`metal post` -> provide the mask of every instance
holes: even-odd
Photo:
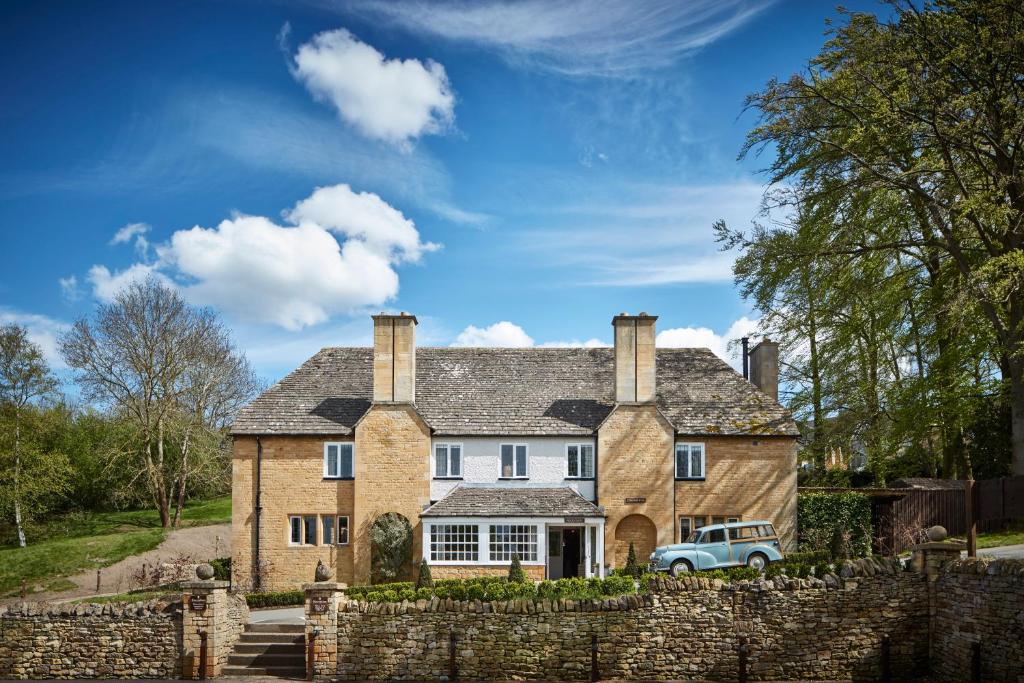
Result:
[[[883,683],[891,683],[891,643],[889,634],[882,635],[881,650],[881,664],[882,674],[881,679]]]
[[[21,591],[20,596],[22,600],[25,600],[27,596],[27,581],[24,579],[22,579],[21,584]]]
[[[590,681],[595,682],[599,680],[598,661],[598,641],[596,633],[591,635],[591,662]]]
[[[747,673],[749,648],[746,636],[740,636],[738,652],[739,656],[738,671],[738,679],[739,683],[747,683],[748,677]]]
[[[968,557],[975,558],[976,554],[977,533],[975,480],[972,478],[965,481],[965,518],[967,529],[967,549]]]
[[[199,680],[207,680],[207,660],[208,640],[207,631],[200,631],[198,635],[200,639],[199,658]]]
[[[458,668],[456,656],[457,644],[457,638],[453,629],[450,631],[449,646],[449,680],[454,681],[458,679]]]
[[[307,653],[306,676],[306,680],[310,681],[314,680],[315,654],[315,647],[316,633],[312,632],[307,635]]]
[[[981,645],[980,641],[976,641],[971,644],[971,677],[972,683],[982,683],[982,670],[981,649]]]
[[[98,568],[96,572],[96,593],[99,594],[101,587],[101,569]]]

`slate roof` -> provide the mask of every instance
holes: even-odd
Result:
[[[551,349],[417,348],[416,408],[437,435],[471,435],[568,436],[592,434],[614,406],[613,349],[555,348]],[[795,424],[787,411],[752,385],[707,348],[657,349],[657,391],[659,408],[678,433],[688,435],[798,435]],[[240,411],[231,431],[235,434],[316,434],[347,435],[370,406],[372,395],[372,348],[325,348]]]
[[[496,517],[557,517],[572,516],[605,517],[603,512],[573,489],[568,487],[480,487],[463,485],[457,487],[422,513],[420,517],[458,517],[473,516]]]

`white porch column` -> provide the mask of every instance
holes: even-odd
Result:
[[[589,578],[593,577],[592,564],[591,529],[592,529],[592,525],[584,525],[584,552],[585,578]]]
[[[597,548],[596,552],[599,570],[599,577],[603,579],[605,578],[605,550],[604,546],[605,526],[605,521],[603,520],[598,524],[597,543]]]

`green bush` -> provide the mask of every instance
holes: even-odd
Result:
[[[513,553],[511,563],[509,568],[508,579],[509,583],[524,583],[528,580],[524,570],[522,568],[520,559],[517,553]]]
[[[419,568],[416,585],[416,589],[429,588],[433,586],[433,582],[429,564],[422,558]]]
[[[483,577],[467,579],[446,579],[434,581],[434,588],[424,588],[415,589],[409,583],[396,583],[348,589],[348,597],[373,602],[386,602],[421,599],[428,600],[432,598],[462,600],[501,601],[515,599],[595,599],[636,593],[635,581],[630,577],[620,575],[601,579],[567,578],[556,581],[542,581],[538,586],[531,582],[512,582],[503,577]]]
[[[299,590],[294,590],[290,591],[248,593],[245,597],[247,604],[250,608],[257,608],[283,606],[303,605],[305,601],[305,595],[303,591]]]
[[[209,563],[214,569],[214,580],[221,581],[231,581],[231,558],[228,557],[212,559]]]
[[[644,573],[644,569],[638,562],[634,545],[631,541],[628,548],[627,562],[623,570],[623,574],[634,578],[639,578]]]
[[[829,549],[823,550],[804,552],[798,552],[788,553],[785,557],[785,562],[796,563],[816,564],[823,562],[831,562],[833,558]]]
[[[865,494],[854,492],[839,493],[806,493],[798,495],[798,543],[800,552],[828,552],[834,558],[862,557],[871,553],[871,501]]]

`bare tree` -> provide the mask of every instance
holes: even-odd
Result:
[[[236,409],[253,395],[258,386],[247,360],[232,346],[228,332],[211,310],[190,307],[175,290],[154,278],[131,284],[120,292],[112,303],[98,306],[92,321],[82,318],[60,339],[61,350],[87,398],[111,407],[132,422],[137,434],[137,465],[146,482],[164,527],[177,525],[185,498],[197,441],[221,431]],[[172,499],[177,504],[173,519],[171,515]]]
[[[10,412],[13,419],[13,452],[14,460],[11,495],[13,500],[15,523],[20,547],[26,547],[26,539],[23,524],[22,495],[22,420],[25,409],[33,402],[52,394],[57,389],[57,383],[43,357],[41,349],[29,340],[25,328],[11,324],[0,328],[0,403],[5,410]]]

